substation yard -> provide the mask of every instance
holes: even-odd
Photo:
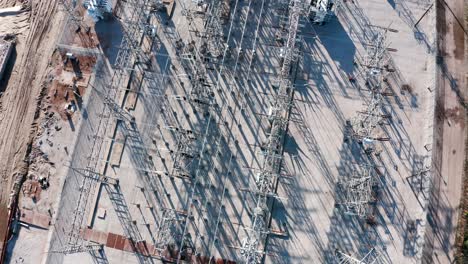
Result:
[[[455,253],[454,243],[462,186],[464,151],[464,135],[443,144],[446,134],[437,129],[442,125],[464,133],[464,113],[460,108],[441,108],[437,100],[451,92],[441,92],[446,76],[441,74],[440,55],[450,62],[451,45],[460,45],[439,39],[441,3],[426,0],[396,1],[337,1],[323,23],[314,23],[309,16],[310,2],[295,0],[165,1],[166,11],[161,11],[147,0],[113,1],[113,14],[97,22],[90,19],[83,8],[63,7],[64,29],[56,38],[47,66],[47,81],[42,89],[35,120],[38,128],[32,137],[27,173],[21,187],[6,258],[11,263],[152,263],[434,263],[451,263]],[[450,64],[447,70],[460,79],[464,71]]]

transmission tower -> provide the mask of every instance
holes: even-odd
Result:
[[[282,166],[282,159],[284,139],[286,133],[294,91],[291,73],[292,65],[297,57],[297,51],[296,44],[300,17],[306,13],[306,9],[303,1],[297,0],[291,0],[289,3],[289,23],[283,62],[278,79],[279,86],[278,93],[275,97],[269,111],[269,120],[271,125],[271,129],[266,142],[262,148],[263,162],[261,167],[255,178],[255,187],[251,192],[255,194],[256,203],[251,216],[252,220],[252,224],[248,231],[249,236],[244,239],[242,244],[241,253],[246,263],[252,264],[261,262],[265,253],[264,248],[265,239],[270,232],[268,226],[268,220],[271,216],[269,205],[269,201],[272,197],[276,197],[275,188]]]

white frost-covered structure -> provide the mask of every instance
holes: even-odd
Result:
[[[310,19],[315,23],[319,23],[320,24],[326,22],[327,18],[332,15],[334,15],[338,7],[341,2],[340,0],[312,0],[311,3],[309,15]]]
[[[92,17],[95,21],[98,21],[104,18],[106,13],[112,13],[112,9],[113,5],[112,4],[112,0],[87,0],[83,2],[84,7],[88,10],[88,15]]]

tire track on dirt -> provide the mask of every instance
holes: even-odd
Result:
[[[6,238],[9,219],[11,212],[8,207],[13,183],[21,183],[22,179],[27,172],[28,165],[27,160],[27,155],[30,144],[35,132],[34,122],[35,118],[35,113],[40,102],[40,93],[46,79],[49,58],[53,51],[56,39],[61,29],[61,16],[55,16],[57,9],[57,0],[48,1],[34,0],[30,4],[31,10],[29,14],[29,28],[26,36],[19,36],[16,48],[18,55],[13,71],[4,94],[0,100],[1,109],[0,116],[0,158],[0,234],[2,238]],[[10,1],[0,0],[0,7],[6,5],[24,4],[25,1]],[[15,202],[15,196],[10,200]]]

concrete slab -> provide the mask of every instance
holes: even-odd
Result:
[[[431,142],[433,95],[427,87],[434,87],[433,20],[433,13],[415,30],[411,23],[425,11],[426,4],[365,0],[358,2],[343,2],[337,13],[324,26],[314,25],[304,18],[301,26],[294,98],[276,192],[268,198],[272,205],[272,216],[267,222],[270,233],[265,244],[264,263],[333,263],[336,249],[351,254],[361,255],[377,246],[385,259],[400,263],[417,263],[422,255],[423,235],[427,206],[426,197],[407,181],[430,160],[431,153],[424,147]],[[119,186],[103,185],[96,197],[96,206],[109,212],[104,220],[92,215],[93,240],[103,241],[102,234],[107,234],[105,245],[109,260],[137,262],[138,258],[127,237],[139,242],[136,247],[139,252],[167,258],[198,258],[243,262],[241,250],[246,239],[251,236],[253,210],[256,206],[255,179],[264,165],[264,150],[270,131],[269,112],[278,91],[278,76],[281,63],[281,44],[274,39],[280,30],[281,15],[278,9],[278,1],[236,1],[231,9],[231,20],[222,29],[230,55],[223,60],[210,57],[203,77],[210,92],[203,99],[211,103],[203,105],[196,95],[199,88],[192,85],[199,62],[179,49],[180,39],[187,47],[192,39],[200,40],[196,32],[202,30],[203,20],[196,16],[190,25],[182,14],[185,9],[196,9],[195,4],[185,2],[175,6],[172,21],[157,14],[149,20],[156,26],[158,38],[153,44],[147,37],[141,43],[143,51],[153,55],[145,65],[137,64],[134,70],[146,74],[124,74],[117,93],[118,106],[127,106],[118,124],[113,123],[117,117],[110,118],[108,129],[100,132],[105,146],[96,156],[96,164],[106,176],[119,179]],[[361,63],[378,32],[383,32],[387,26],[390,63],[394,71],[389,76],[389,95],[385,96],[381,111],[392,116],[378,132],[389,137],[390,141],[377,143],[378,155],[372,156],[380,170],[378,195],[370,210],[376,224],[345,214],[339,206],[341,196],[339,183],[370,158],[363,154],[359,145],[346,140],[345,123],[363,110],[370,100],[370,93],[363,82]],[[119,134],[126,138],[125,147],[114,147]],[[108,166],[114,155],[119,155],[118,166]],[[94,108],[100,101],[87,110],[96,115]]]
[[[44,215],[34,211],[26,209],[22,209],[20,213],[20,221],[25,223],[31,225],[45,229],[49,229],[50,224],[51,220],[51,217],[47,215]]]

